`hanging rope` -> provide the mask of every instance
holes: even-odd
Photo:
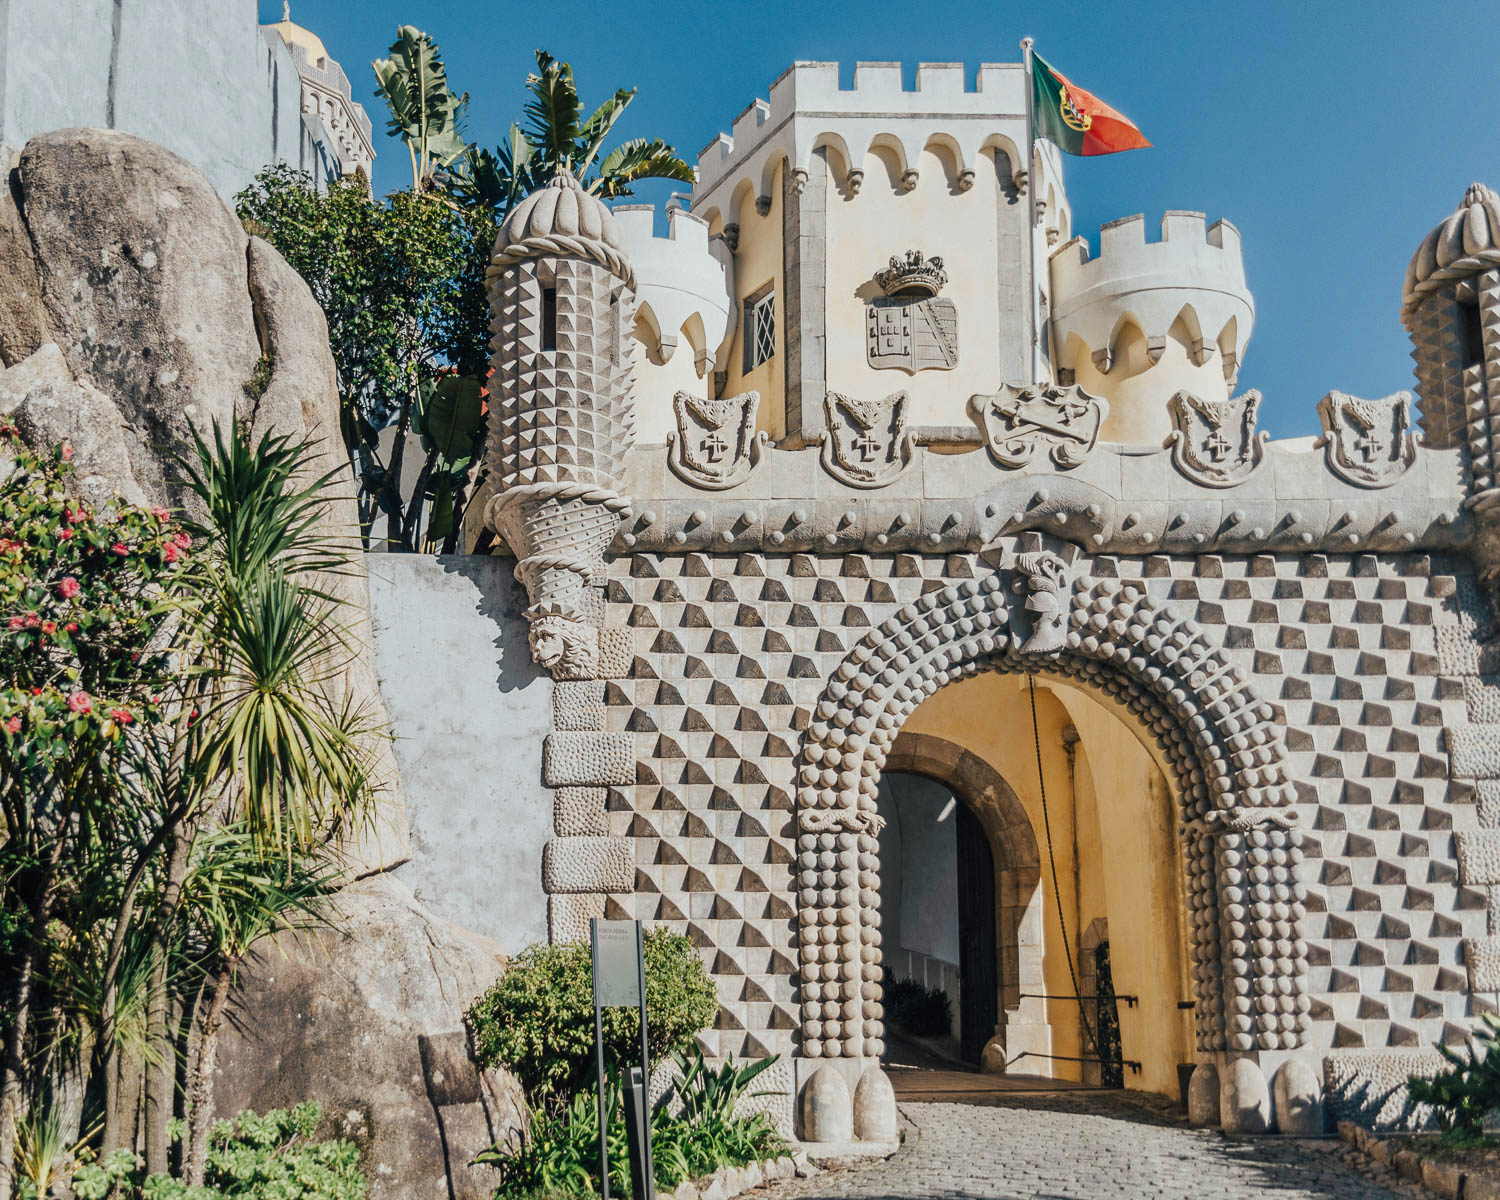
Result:
[[[1080,993],[1065,921],[1053,845],[1042,760],[1033,674],[1028,673],[1027,678],[1034,738],[1034,744],[1042,807],[1046,845],[1053,886],[1053,892],[1063,947],[1072,985],[1072,991],[1078,1007],[1080,1024],[1095,1054],[1103,1061],[1098,1041],[1086,1015],[1084,1001]]]

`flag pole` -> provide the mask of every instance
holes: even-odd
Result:
[[[1030,293],[1028,302],[1030,311],[1031,372],[1033,385],[1041,383],[1040,333],[1038,264],[1036,251],[1037,195],[1039,183],[1036,168],[1034,111],[1033,51],[1034,39],[1028,36],[1021,39],[1025,80],[1026,153],[1025,175],[1028,192],[1028,224],[1027,239],[1030,273]]]

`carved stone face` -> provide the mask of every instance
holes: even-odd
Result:
[[[529,633],[529,642],[533,660],[557,679],[580,680],[594,677],[598,656],[597,632],[590,626],[557,614],[545,614],[534,618]]]

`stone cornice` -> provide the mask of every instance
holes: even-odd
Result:
[[[1473,535],[1473,519],[1465,507],[1460,451],[1421,448],[1411,466],[1393,485],[1377,489],[1351,485],[1327,470],[1324,454],[1303,441],[1268,443],[1263,465],[1237,487],[1203,487],[1177,472],[1166,449],[1100,444],[1083,465],[1067,471],[1050,470],[1044,458],[1020,470],[1001,468],[982,448],[952,455],[917,446],[908,467],[886,486],[868,491],[847,486],[820,469],[818,448],[768,451],[755,475],[740,487],[714,493],[694,488],[668,472],[666,447],[638,446],[629,459],[625,487],[634,508],[612,546],[615,553],[705,551],[935,553],[978,550],[999,536],[1037,529],[1075,543],[1092,553],[1152,554],[1450,551],[1466,548]]]

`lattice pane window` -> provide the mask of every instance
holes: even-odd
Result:
[[[772,357],[775,351],[775,322],[774,291],[768,287],[765,291],[745,301],[745,357],[744,370],[748,372]]]

